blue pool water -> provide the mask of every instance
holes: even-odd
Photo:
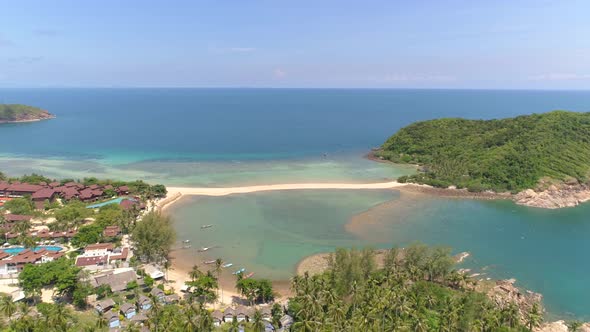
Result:
[[[42,249],[45,249],[49,251],[61,251],[63,248],[59,246],[39,246],[32,249],[36,252]],[[0,249],[8,254],[13,255],[14,255],[19,253],[25,250],[25,248],[6,248]]]
[[[87,206],[86,208],[94,209],[103,207],[104,206],[111,204],[120,204],[123,200],[128,199],[130,199],[127,197],[120,197],[104,202],[95,204]]]

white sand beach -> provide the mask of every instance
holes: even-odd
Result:
[[[389,189],[402,187],[408,184],[391,181],[390,182],[370,183],[306,183],[284,184],[259,185],[253,186],[231,187],[167,187],[167,197],[155,203],[159,210],[164,211],[174,203],[180,200],[184,195],[203,196],[221,196],[268,191],[299,190],[314,189],[312,190],[331,189],[353,190],[372,189]]]

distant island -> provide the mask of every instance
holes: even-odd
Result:
[[[55,118],[55,115],[50,113],[45,110],[35,107],[26,105],[16,104],[0,104],[0,123],[14,123],[29,122],[45,120]]]
[[[590,199],[590,114],[564,111],[553,112],[493,120],[472,120],[457,118],[448,118],[417,122],[403,128],[387,140],[374,154],[378,158],[398,163],[419,164],[421,168],[418,174],[401,177],[397,181],[427,184],[435,187],[465,189],[472,192],[488,191],[513,193],[515,202],[525,205],[552,208],[573,206]]]

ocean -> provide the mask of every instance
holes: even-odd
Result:
[[[397,90],[294,89],[0,89],[0,102],[29,104],[43,108],[57,115],[57,119],[35,123],[0,125],[0,170],[12,176],[34,172],[54,177],[82,178],[90,176],[144,180],[171,185],[218,186],[295,182],[377,182],[413,172],[412,168],[369,161],[363,157],[371,148],[379,145],[398,129],[414,121],[442,117],[497,118],[555,110],[590,111],[590,92],[574,91]],[[250,269],[263,277],[288,278],[298,260],[310,254],[345,246],[401,247],[415,241],[452,246],[455,252],[468,251],[473,255],[464,265],[488,277],[516,277],[519,285],[544,294],[546,306],[554,317],[590,319],[590,308],[586,303],[590,290],[586,283],[590,270],[585,254],[590,248],[587,239],[590,234],[589,205],[555,211],[520,207],[509,202],[464,200],[408,196],[395,191],[303,191],[246,194],[224,197],[188,198],[173,210],[179,234],[199,245],[216,245],[217,254],[238,266]],[[199,229],[201,224],[215,224],[207,235]]]

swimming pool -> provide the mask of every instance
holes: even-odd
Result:
[[[128,197],[120,197],[104,202],[95,204],[87,206],[86,207],[86,208],[93,209],[100,208],[106,205],[113,204],[119,204],[124,200],[128,200],[126,199],[132,200],[134,200]]]
[[[49,251],[61,251],[63,248],[59,246],[40,246],[33,248],[34,251],[38,251],[42,249],[45,249]],[[17,248],[2,248],[1,250],[7,253],[7,254],[14,255],[19,253],[25,250],[25,248],[21,248],[15,247]]]

